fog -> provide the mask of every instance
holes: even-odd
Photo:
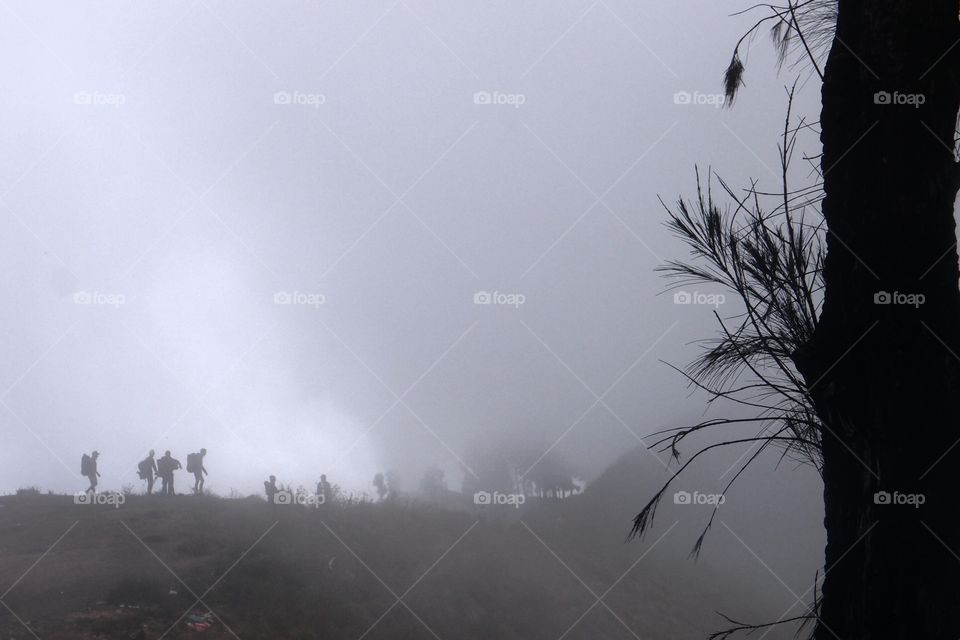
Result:
[[[751,18],[728,16],[729,6],[701,1],[680,5],[609,0],[458,3],[405,0],[394,2],[288,2],[38,3],[3,6],[0,192],[4,289],[0,491],[31,485],[58,491],[80,490],[78,455],[97,448],[104,488],[136,483],[136,462],[151,448],[180,456],[206,446],[211,490],[254,494],[271,472],[289,483],[314,483],[321,472],[348,491],[371,492],[373,474],[390,469],[413,484],[431,464],[442,468],[454,488],[470,473],[469,451],[481,444],[526,447],[560,455],[588,482],[655,431],[699,420],[706,405],[665,362],[684,366],[716,328],[712,306],[676,304],[655,267],[686,252],[667,232],[658,195],[668,202],[693,191],[694,165],[712,167],[738,185],[753,177],[775,186],[776,133],[781,127],[787,97],[766,40],[750,43],[752,63],[736,109],[716,109],[726,57]],[[813,114],[817,93],[802,88],[795,109]],[[766,477],[747,491],[777,491]],[[676,103],[678,91],[694,95],[691,104]]]
[[[0,271],[2,278],[0,388],[0,495],[35,486],[40,493],[75,494],[88,486],[80,471],[80,454],[99,451],[100,490],[143,492],[136,465],[151,449],[180,458],[206,447],[207,491],[222,497],[262,496],[266,477],[312,489],[322,473],[348,497],[375,500],[374,475],[387,472],[395,490],[414,496],[427,469],[439,468],[452,491],[476,489],[485,455],[512,462],[523,474],[561,460],[584,493],[569,507],[518,512],[549,540],[548,523],[565,532],[565,548],[615,572],[653,542],[673,589],[692,579],[774,615],[804,599],[823,558],[821,485],[816,472],[768,451],[737,481],[696,565],[683,562],[710,514],[667,504],[641,545],[623,545],[631,520],[678,463],[651,446],[657,432],[710,418],[751,416],[745,407],[708,402],[679,372],[718,330],[717,318],[739,313],[730,295],[715,304],[680,304],[657,267],[688,252],[666,227],[665,203],[695,194],[695,167],[720,174],[736,187],[781,188],[777,150],[793,74],[778,73],[771,44],[761,37],[740,47],[749,69],[735,108],[722,108],[722,74],[734,45],[755,17],[728,15],[736,6],[699,0],[677,4],[622,0],[541,0],[471,3],[424,0],[234,2],[200,1],[3,3],[0,24]],[[741,446],[709,454],[674,489],[718,493],[757,447]],[[750,437],[757,429],[731,427],[685,441],[684,456],[720,438]],[[808,118],[818,112],[818,88],[799,84],[792,109]],[[379,527],[381,516],[343,511],[362,530]],[[434,532],[459,536],[459,506]],[[521,546],[502,545],[496,522],[484,540],[530,558]],[[682,286],[696,301],[722,291]],[[17,523],[32,508],[1,504]],[[501,557],[506,565],[541,581],[542,574]],[[190,492],[184,471],[176,488]]]

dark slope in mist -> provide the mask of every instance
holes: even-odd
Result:
[[[715,610],[752,620],[778,617],[780,603],[765,599],[764,590],[721,574],[708,562],[693,563],[686,559],[690,527],[676,522],[674,505],[665,505],[656,531],[640,542],[624,543],[631,516],[661,478],[657,462],[637,450],[625,456],[581,496],[561,502],[528,502],[520,510],[510,507],[452,511],[421,503],[334,505],[320,509],[270,506],[258,500],[130,497],[121,508],[78,506],[64,496],[14,496],[0,499],[0,573],[12,581],[26,571],[66,531],[70,530],[4,599],[40,638],[158,638],[173,624],[169,638],[197,637],[177,618],[187,610],[203,610],[191,591],[221,618],[202,637],[233,638],[226,625],[240,637],[313,638],[378,638],[543,639],[699,638],[723,625]],[[33,637],[9,611],[0,609],[0,631],[5,639]],[[786,638],[785,630],[766,637]]]

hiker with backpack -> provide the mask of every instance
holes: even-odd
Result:
[[[100,475],[97,470],[97,461],[99,454],[95,449],[90,455],[86,454],[82,454],[81,465],[81,474],[90,480],[90,485],[86,491],[89,494],[95,494],[98,481]]]
[[[157,465],[155,459],[155,451],[151,449],[147,457],[138,464],[138,474],[140,478],[147,481],[147,495],[151,495],[154,483],[155,477],[158,471]]]
[[[193,473],[195,478],[194,495],[202,495],[204,480],[203,476],[208,473],[203,465],[203,460],[207,452],[205,448],[201,448],[199,453],[189,453],[187,459],[187,469],[188,473]]]
[[[275,507],[275,497],[279,490],[276,484],[276,477],[272,474],[267,481],[264,481],[264,485],[268,503],[270,503],[272,507]]]
[[[164,455],[157,463],[157,475],[162,479],[161,495],[175,495],[174,484],[174,471],[183,467],[179,461],[171,456],[171,452],[167,450]]]

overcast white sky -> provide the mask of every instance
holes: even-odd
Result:
[[[30,484],[62,491],[80,490],[79,456],[98,448],[105,489],[136,483],[135,466],[149,447],[179,456],[206,446],[211,490],[255,492],[270,472],[288,482],[314,483],[321,472],[350,489],[367,490],[374,472],[396,467],[414,482],[427,464],[439,465],[457,485],[468,449],[479,441],[497,442],[508,434],[570,458],[588,479],[650,432],[699,418],[704,406],[660,360],[685,364],[695,352],[688,342],[713,333],[712,307],[676,305],[653,267],[684,252],[663,227],[665,215],[656,198],[692,193],[694,164],[712,167],[739,185],[752,176],[772,187],[790,74],[776,75],[770,44],[762,39],[748,55],[747,86],[734,110],[674,102],[677,91],[695,94],[692,102],[714,100],[733,44],[752,20],[727,16],[744,3],[563,0],[465,2],[446,0],[163,2],[19,2],[0,5],[0,271],[3,290],[0,377],[0,493]],[[523,295],[521,306],[474,304],[477,292]],[[805,89],[797,111],[816,117],[817,93]],[[276,293],[296,294],[292,304],[275,304]]]

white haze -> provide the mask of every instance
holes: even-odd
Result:
[[[98,448],[105,488],[135,483],[135,464],[149,447],[179,456],[206,446],[210,489],[254,493],[270,472],[285,482],[313,484],[322,472],[350,491],[370,491],[374,473],[394,468],[413,485],[428,465],[438,465],[457,487],[471,446],[519,439],[568,458],[588,481],[650,432],[700,419],[704,405],[661,360],[683,365],[697,352],[690,342],[716,330],[711,307],[674,305],[654,267],[685,252],[663,227],[665,213],[655,198],[693,193],[693,165],[712,166],[738,185],[752,176],[775,187],[776,140],[787,99],[768,42],[758,41],[749,55],[748,86],[735,110],[674,103],[678,90],[716,95],[733,44],[751,20],[727,16],[730,4],[568,0],[474,3],[424,0],[211,2],[4,3],[0,25],[0,121],[0,270],[3,274],[0,491],[31,485],[59,491],[78,490],[80,453]],[[521,293],[521,308],[474,305],[476,291]],[[474,104],[478,90],[524,95],[522,106]],[[321,105],[274,104],[277,91],[324,95]],[[276,305],[276,292],[323,295],[321,305]],[[124,297],[122,306],[75,304],[77,291]],[[797,109],[814,115],[817,95],[804,88]],[[116,104],[76,105],[76,94]]]

